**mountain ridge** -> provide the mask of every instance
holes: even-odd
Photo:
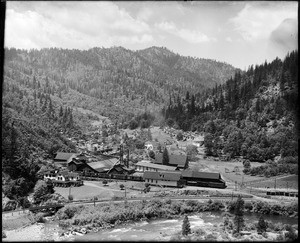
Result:
[[[65,85],[79,92],[103,101],[104,105],[109,101],[125,96],[127,101],[136,109],[139,110],[147,103],[158,107],[169,99],[168,95],[170,90],[174,90],[178,93],[184,94],[187,90],[200,93],[207,88],[224,82],[235,73],[236,69],[232,65],[224,64],[208,59],[201,60],[188,57],[181,56],[163,47],[152,47],[137,51],[133,51],[122,47],[102,48],[96,47],[81,51],[74,49],[50,48],[46,48],[39,50],[22,50],[11,48],[5,50],[6,58],[6,63],[5,68],[7,72],[17,69],[25,74],[26,78],[33,79],[34,74],[42,84],[47,76],[50,83],[57,90]],[[157,55],[153,50],[159,51]],[[145,103],[143,96],[146,96]],[[155,55],[155,59],[151,58]]]

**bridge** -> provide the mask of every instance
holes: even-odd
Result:
[[[55,210],[56,211],[65,206],[63,205],[65,204],[47,204],[49,205],[37,206],[33,206],[29,208],[29,211],[34,212],[32,213],[38,212],[51,211]]]

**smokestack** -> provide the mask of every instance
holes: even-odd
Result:
[[[129,148],[127,151],[127,169],[129,166]]]
[[[120,164],[124,165],[123,164],[123,146],[121,143],[120,148]]]

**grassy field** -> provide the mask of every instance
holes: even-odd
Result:
[[[90,199],[96,196],[99,198],[110,198],[113,196],[111,192],[108,190],[106,190],[98,188],[91,186],[84,185],[80,187],[65,188],[57,187],[55,187],[55,192],[58,193],[67,199],[68,199],[69,192],[71,192],[70,194],[72,195],[74,200]]]
[[[282,178],[278,179],[277,178],[275,183],[275,179],[274,179],[267,181],[257,183],[252,185],[254,187],[262,187],[266,188],[268,187],[271,189],[275,189],[275,185],[276,187],[276,189],[286,189],[287,191],[292,190],[298,190],[298,176],[296,175],[292,175]]]
[[[146,194],[140,192],[140,190],[144,188],[145,184],[144,182],[124,181],[115,181],[109,182],[105,187],[101,181],[85,181],[83,186],[79,187],[65,188],[55,187],[55,192],[58,193],[67,199],[70,191],[74,200],[92,199],[96,196],[99,200],[104,199],[111,199],[115,197],[125,197],[125,190],[120,190],[120,184],[123,184],[126,188],[126,198],[136,197],[147,196],[151,195],[156,192],[162,190],[160,187],[151,187],[151,192]]]

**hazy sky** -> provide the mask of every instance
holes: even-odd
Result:
[[[276,56],[283,58],[288,51],[298,48],[298,1],[254,2],[250,1],[236,2],[227,1],[223,2],[204,1],[200,2],[158,2],[144,1],[106,2],[98,1],[86,2],[82,1],[68,2],[11,2],[7,1],[5,36],[5,46],[23,49],[54,47],[84,49],[95,47],[102,47],[121,46],[133,50],[142,49],[152,46],[163,46],[177,53],[186,56],[215,59],[219,61],[224,61],[242,69],[252,64],[260,64],[267,60],[272,61]]]

